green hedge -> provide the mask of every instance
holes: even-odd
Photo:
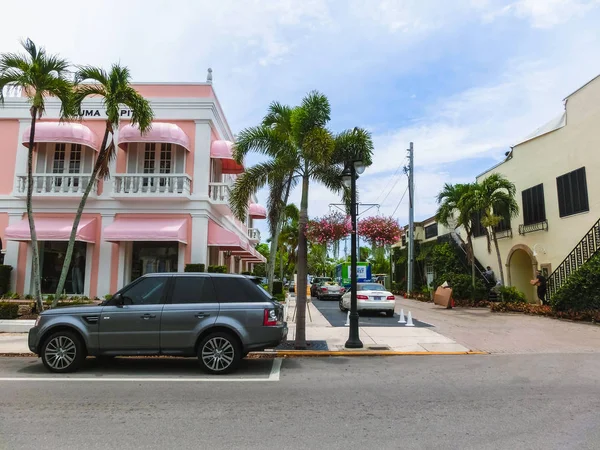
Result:
[[[186,265],[184,269],[184,272],[205,272],[205,264],[201,264],[191,263]]]
[[[518,290],[516,287],[512,286],[510,287],[502,286],[500,289],[500,295],[502,302],[507,303],[526,303],[527,301],[525,294]]]
[[[226,266],[214,265],[210,265],[212,266],[208,266],[208,273],[227,273],[227,268]]]
[[[273,281],[273,290],[272,294],[275,296],[276,296],[283,293],[283,282],[281,281]]]
[[[600,254],[597,254],[570,276],[551,299],[551,303],[555,310],[560,311],[583,311],[596,310],[600,309]]]
[[[13,268],[9,265],[0,265],[0,295],[3,295],[9,291],[10,286],[10,282],[11,272]]]
[[[459,300],[470,299],[472,298],[476,300],[487,299],[487,288],[481,279],[475,279],[475,288],[472,284],[472,276],[467,274],[456,274],[450,273],[441,278],[440,279],[440,284],[446,280],[452,289],[452,294],[453,298]]]
[[[0,319],[16,319],[18,316],[18,311],[19,305],[16,303],[4,302],[0,302]]]
[[[285,294],[283,293],[278,293],[280,294],[275,294],[274,297],[280,302],[285,302]]]

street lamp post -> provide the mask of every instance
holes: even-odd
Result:
[[[351,211],[351,224],[352,228],[351,239],[351,295],[350,324],[349,337],[345,345],[346,348],[363,348],[363,344],[359,337],[359,317],[357,307],[357,215],[356,192],[356,182],[358,175],[364,172],[365,167],[362,161],[351,161],[346,164],[342,176],[343,181],[346,187],[350,187],[351,203],[350,207]]]

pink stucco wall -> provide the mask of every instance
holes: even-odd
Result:
[[[7,195],[12,192],[15,179],[15,174],[16,154],[19,142],[19,120],[0,120],[0,152],[2,164],[0,164],[0,195]]]
[[[153,84],[135,84],[134,82],[133,86],[139,93],[145,97],[150,98],[154,97],[157,98],[161,97],[166,98],[170,97],[175,98],[179,97],[186,98],[214,98],[214,92],[211,85],[203,84],[183,84],[175,85]]]

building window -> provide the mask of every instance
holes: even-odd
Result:
[[[522,191],[523,215],[524,219],[524,225],[530,225],[546,221],[545,206],[543,184],[540,184]]]
[[[131,282],[143,275],[150,273],[178,272],[178,263],[179,247],[178,242],[155,242],[142,241],[133,243],[131,274]]]
[[[437,236],[438,234],[438,225],[439,224],[435,223],[425,227],[425,239],[429,239]]]
[[[402,245],[403,247],[407,245],[407,239],[406,234],[403,234],[402,237]]]
[[[65,166],[66,150],[66,144],[60,143],[61,144],[56,144],[55,149],[53,163],[53,167],[52,171],[56,174],[56,173],[63,174]]]
[[[55,294],[58,283],[60,277],[67,248],[69,242],[48,241],[40,242],[41,289],[43,294]],[[86,254],[87,244],[85,243],[76,241],[72,258],[65,285],[65,294],[76,294],[80,295],[84,293],[84,284],[86,260]]]
[[[500,221],[494,228],[495,231],[498,232],[506,231],[511,229],[511,222],[510,218],[505,216],[506,217],[502,217]]]
[[[482,214],[480,213],[476,213],[472,216],[471,220],[471,224],[472,232],[473,237],[478,237],[486,235],[487,232],[485,227],[483,226],[481,222],[482,218]]]
[[[589,203],[585,167],[576,170],[561,176],[557,177],[557,184],[559,211],[560,218],[583,212],[589,211]]]

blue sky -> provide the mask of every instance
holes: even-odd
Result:
[[[77,1],[32,2],[29,8],[39,11],[25,20],[6,20],[24,16],[20,4],[13,2],[3,7],[3,25],[0,31],[0,50],[17,50],[19,38],[27,36],[76,62],[107,66],[117,60],[129,66],[136,81],[205,81],[207,67],[213,67],[214,86],[234,133],[259,122],[271,100],[296,105],[308,91],[315,89],[327,94],[332,104],[332,131],[361,126],[372,131],[375,144],[374,164],[359,180],[362,202],[384,201],[381,214],[392,214],[406,188],[406,177],[392,178],[398,167],[402,165],[409,142],[414,141],[416,169],[416,219],[423,219],[435,214],[435,196],[445,182],[472,181],[477,174],[497,163],[512,144],[563,111],[562,98],[600,73],[600,0],[294,0],[146,1],[102,1],[103,7],[92,9]],[[327,213],[329,203],[339,200],[319,185],[312,186],[309,215],[316,216]],[[406,196],[395,213],[401,224],[407,221]],[[300,201],[297,190],[291,200]]]

